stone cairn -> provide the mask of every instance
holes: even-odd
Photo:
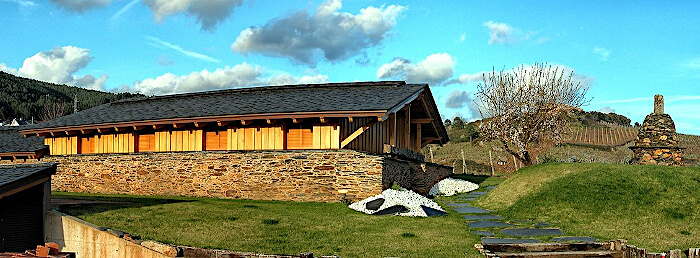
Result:
[[[634,146],[629,148],[635,153],[631,163],[647,165],[683,166],[683,148],[678,146],[678,136],[675,129],[675,125],[670,115],[664,113],[664,104],[662,95],[655,95],[654,100],[654,112],[646,116],[638,135]]]

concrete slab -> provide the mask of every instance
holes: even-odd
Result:
[[[488,213],[492,212],[490,211],[476,207],[458,207],[454,210],[458,213],[466,214],[471,213],[475,213],[479,214],[484,213]]]
[[[570,237],[556,237],[551,239],[552,242],[596,242],[597,240],[596,238],[590,237],[572,236],[568,236]]]
[[[473,206],[469,203],[465,203],[451,202],[447,202],[443,204],[450,207],[462,207]]]
[[[556,228],[516,228],[512,229],[506,229],[500,230],[500,233],[511,236],[526,237],[540,236],[557,235],[563,235],[563,233],[560,229]]]
[[[541,241],[534,239],[522,239],[502,238],[482,238],[482,243],[485,244],[512,244],[533,243],[540,243]]]
[[[468,224],[469,228],[498,228],[513,227],[517,227],[517,225],[499,221],[476,221],[474,222],[469,222]]]
[[[475,220],[479,221],[488,220],[502,220],[506,219],[502,216],[498,215],[464,215],[463,217],[467,220]]]

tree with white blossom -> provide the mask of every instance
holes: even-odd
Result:
[[[562,134],[567,125],[569,113],[590,102],[584,97],[588,90],[588,85],[574,75],[573,71],[564,67],[536,63],[530,66],[521,65],[512,70],[496,72],[495,70],[483,74],[483,83],[479,84],[477,92],[477,104],[482,117],[488,118],[481,121],[479,127],[484,138],[500,142],[505,150],[527,166],[534,162],[530,152],[545,140],[559,142]]]

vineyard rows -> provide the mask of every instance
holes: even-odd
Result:
[[[622,127],[606,128],[602,127],[598,128],[592,128],[572,128],[571,132],[564,142],[569,143],[605,146],[620,146],[636,139],[638,132],[637,128],[631,127]]]

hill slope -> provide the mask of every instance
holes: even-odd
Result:
[[[700,168],[626,165],[602,164],[563,164],[549,163],[523,169],[499,185],[487,195],[478,201],[479,205],[499,212],[513,219],[529,219],[541,222],[551,223],[574,235],[587,235],[606,240],[623,238],[638,246],[658,251],[678,248],[683,249],[700,246]]]
[[[19,77],[0,71],[0,121],[6,121],[15,118],[23,118],[28,120],[33,118],[37,120],[44,115],[44,106],[56,104],[63,109],[63,114],[70,114],[73,110],[73,99],[77,95],[78,103],[78,110],[82,110],[106,103],[121,99],[130,98],[143,95],[128,93],[121,93],[117,94],[86,89],[73,86],[61,85],[50,83]]]

